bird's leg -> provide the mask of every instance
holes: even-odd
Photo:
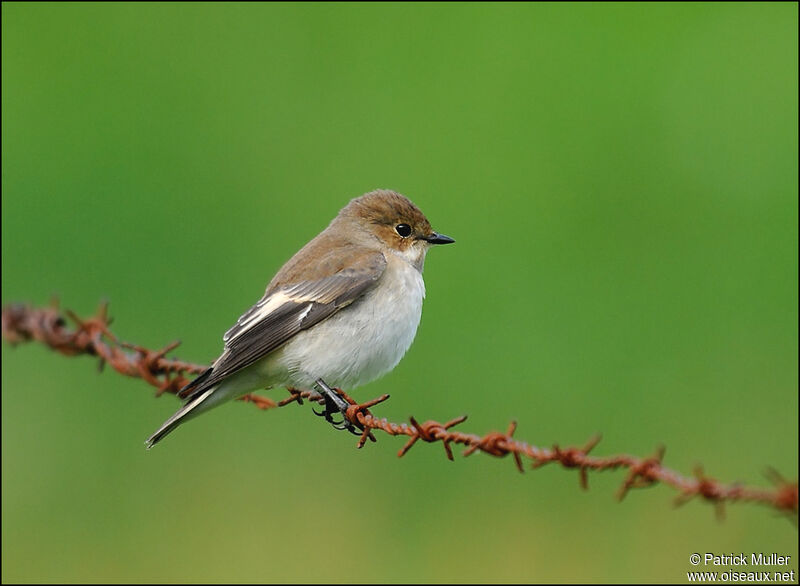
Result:
[[[323,396],[326,400],[326,407],[335,407],[337,411],[344,414],[349,406],[349,403],[344,399],[322,379],[318,378],[315,383]]]
[[[325,409],[321,412],[312,409],[316,415],[322,416],[337,429],[346,429],[355,435],[361,435],[362,432],[349,420],[346,414],[350,405],[336,390],[331,388],[325,381],[320,378],[316,380],[315,385],[319,390],[325,401]],[[343,417],[342,422],[336,422],[332,416],[334,412],[339,412]]]

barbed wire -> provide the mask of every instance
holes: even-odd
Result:
[[[518,470],[525,471],[524,460],[528,460],[532,469],[557,463],[565,468],[578,470],[581,487],[588,489],[588,471],[627,469],[627,474],[616,495],[621,501],[631,489],[649,487],[660,483],[677,490],[676,506],[697,497],[716,506],[718,516],[722,516],[724,504],[730,502],[748,502],[766,505],[797,520],[798,508],[798,484],[785,479],[772,468],[765,472],[774,488],[749,487],[737,483],[724,484],[706,475],[702,468],[696,468],[692,476],[685,476],[662,465],[665,449],[661,446],[649,457],[639,457],[627,454],[602,457],[589,455],[600,441],[600,436],[593,437],[583,446],[543,448],[515,439],[516,422],[512,421],[504,432],[493,431],[482,435],[461,432],[451,429],[467,420],[465,415],[443,423],[431,420],[420,423],[413,416],[408,423],[396,423],[372,415],[370,408],[388,399],[388,394],[359,404],[344,392],[340,392],[350,405],[345,414],[348,420],[362,432],[356,446],[362,448],[367,441],[377,441],[373,431],[381,431],[392,436],[407,436],[407,441],[397,454],[402,458],[417,442],[442,443],[447,459],[454,460],[452,444],[467,446],[463,453],[465,457],[479,451],[497,457],[511,456]],[[176,394],[190,380],[187,375],[200,374],[206,366],[165,357],[180,344],[176,341],[156,351],[120,341],[109,329],[108,304],[102,302],[94,316],[82,319],[69,310],[61,312],[56,299],[49,307],[37,308],[20,304],[8,305],[2,309],[2,337],[13,345],[35,340],[66,356],[89,355],[99,357],[101,370],[106,363],[123,375],[141,378],[157,389],[156,397],[166,393]],[[252,403],[260,409],[271,409],[305,401],[324,403],[317,392],[289,389],[289,397],[277,401],[251,393],[239,400]],[[67,326],[67,317],[75,323],[74,329]]]

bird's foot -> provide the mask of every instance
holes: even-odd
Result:
[[[322,379],[317,379],[316,384],[324,400],[324,410],[320,412],[314,409],[312,409],[315,414],[325,418],[335,429],[346,430],[355,435],[361,436],[363,432],[355,423],[350,420],[347,413],[350,406],[355,404],[338,388],[332,388],[325,383]],[[342,421],[336,421],[333,416],[337,413],[342,415]]]

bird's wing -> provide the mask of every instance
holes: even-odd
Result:
[[[250,365],[281,346],[298,333],[313,326],[356,300],[376,285],[386,266],[386,258],[378,251],[373,255],[363,256],[354,264],[330,275],[314,280],[303,281],[268,290],[264,297],[237,320],[236,324],[224,334],[225,350],[212,366],[181,390],[180,396],[190,399],[236,372]]]

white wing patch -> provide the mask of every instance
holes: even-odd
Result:
[[[291,299],[282,291],[278,291],[271,295],[261,300],[249,311],[240,317],[237,321],[236,325],[229,329],[223,336],[223,341],[227,343],[251,328],[255,324],[266,317],[270,313]]]
[[[223,337],[223,341],[227,343],[237,338],[249,330],[254,326],[266,318],[270,314],[279,308],[290,302],[298,304],[317,301],[319,296],[293,294],[293,288],[282,291],[277,291],[257,304],[248,312],[237,320],[237,324],[228,330]],[[303,320],[311,310],[314,305],[310,305],[298,316],[298,320]]]

